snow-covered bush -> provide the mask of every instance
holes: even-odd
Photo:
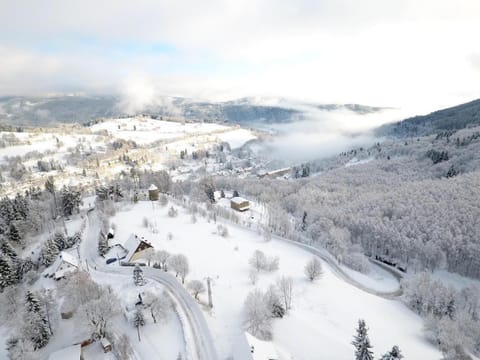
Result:
[[[314,257],[305,265],[304,272],[308,280],[312,281],[312,282],[316,280],[321,276],[322,272],[322,266],[320,260],[316,257]]]
[[[263,340],[271,340],[272,336],[272,318],[270,309],[269,309],[263,292],[259,289],[255,289],[247,295],[244,304],[244,323],[247,331],[253,335]]]
[[[167,320],[173,308],[172,302],[168,294],[164,290],[160,295],[150,291],[146,291],[143,297],[143,301],[145,308],[150,314],[154,322],[155,323],[165,321]]]
[[[272,272],[278,270],[279,266],[279,257],[268,257],[260,250],[255,250],[251,257],[249,261],[250,266],[258,272],[263,271],[268,272]]]
[[[180,276],[182,283],[183,284],[184,284],[186,276],[188,275],[189,271],[189,264],[188,260],[186,256],[182,254],[177,254],[168,258],[168,265],[175,273],[176,277]]]
[[[219,224],[217,227],[217,232],[220,236],[224,237],[228,237],[229,234],[228,229],[226,226]]]
[[[206,288],[203,282],[199,280],[192,280],[190,281],[189,281],[187,286],[188,288],[192,293],[195,299],[198,299],[198,295],[205,292],[206,290]]]
[[[168,216],[173,218],[174,217],[178,216],[178,210],[172,206],[171,206],[168,211]]]

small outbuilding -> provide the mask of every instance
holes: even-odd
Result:
[[[148,189],[149,199],[151,201],[158,201],[159,199],[159,195],[160,191],[157,186],[156,186],[153,184],[152,183]]]
[[[104,353],[108,353],[108,352],[112,351],[112,345],[108,339],[104,338],[102,338],[100,342],[103,349]]]
[[[249,209],[250,205],[249,201],[241,197],[233,197],[231,200],[231,208],[241,212],[245,211]]]

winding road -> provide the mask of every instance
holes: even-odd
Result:
[[[206,321],[200,308],[194,299],[172,275],[161,270],[152,268],[145,268],[144,271],[145,278],[159,283],[163,285],[175,304],[176,310],[182,324],[187,353],[187,360],[217,360],[218,358],[212,337]],[[87,225],[85,231],[85,235],[79,247],[79,255],[82,263],[88,267],[94,266],[96,271],[104,273],[110,273],[127,275],[131,275],[132,269],[128,267],[114,266],[106,266],[103,260],[98,254],[98,238],[100,230],[95,210],[87,212]]]

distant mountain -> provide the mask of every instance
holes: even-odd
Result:
[[[94,118],[117,116],[121,114],[116,108],[117,98],[110,96],[55,96],[53,97],[8,97],[0,98],[0,123],[12,125],[43,126],[52,125],[58,123],[83,123]]]
[[[446,109],[440,110],[424,116],[417,116],[406,119],[400,122],[384,125],[377,130],[377,134],[384,136],[404,137],[423,136],[445,131],[457,130],[469,127],[480,125],[480,98],[473,101]]]
[[[195,121],[237,123],[252,126],[266,124],[284,123],[302,120],[309,111],[339,111],[347,110],[361,115],[379,111],[384,108],[367,106],[356,104],[319,104],[294,101],[282,98],[249,97],[231,101],[219,102],[200,101],[192,99],[176,97],[161,97],[158,101],[143,108],[140,113],[156,117],[167,116],[182,117]],[[32,97],[0,97],[0,125],[46,126],[61,123],[78,123],[83,124],[102,117],[112,117],[134,115],[123,110],[121,98],[113,96],[95,96],[73,95],[71,96]]]

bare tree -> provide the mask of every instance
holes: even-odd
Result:
[[[175,275],[177,278],[179,275],[182,281],[182,284],[184,284],[186,276],[188,275],[189,271],[189,264],[188,260],[186,256],[182,254],[177,254],[170,257],[168,262],[170,267],[175,271]]]
[[[250,268],[249,273],[249,279],[252,285],[255,285],[257,283],[258,279],[258,271],[254,268]]]
[[[269,310],[265,300],[264,294],[259,289],[255,289],[248,294],[244,304],[245,322],[246,329],[252,334],[257,337],[264,340],[270,340],[272,336],[272,324],[271,311]]]
[[[293,296],[293,280],[291,277],[283,276],[277,280],[277,287],[284,304],[285,311],[288,312],[289,309],[291,309],[292,298]]]
[[[199,280],[191,280],[188,284],[187,286],[194,296],[195,299],[198,299],[198,295],[205,292],[206,290],[205,286],[203,282]]]
[[[265,255],[262,251],[256,249],[249,260],[249,264],[258,272],[259,272],[264,269],[265,269],[267,263],[267,259]]]
[[[316,257],[314,257],[305,265],[304,272],[308,279],[313,282],[314,281],[320,277],[322,273],[322,268],[320,260]]]
[[[170,298],[168,294],[164,291],[159,295],[149,291],[144,293],[143,299],[145,307],[150,313],[155,324],[159,321],[166,320],[168,317],[172,308],[172,303]]]
[[[155,258],[158,262],[160,266],[160,268],[164,269],[165,271],[167,270],[166,268],[167,262],[170,256],[170,252],[169,254],[166,250],[160,250],[156,252],[155,253]]]
[[[156,253],[154,249],[153,248],[149,248],[144,251],[144,256],[147,261],[148,266],[150,266],[152,261],[155,259],[156,255]]]
[[[86,324],[91,331],[93,337],[98,338],[104,337],[112,321],[113,317],[120,313],[121,310],[118,298],[114,295],[113,291],[102,288],[101,295],[97,298],[86,302],[80,307],[80,311]]]

